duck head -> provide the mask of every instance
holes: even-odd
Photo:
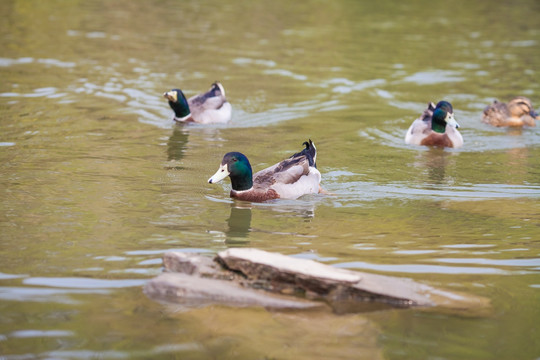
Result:
[[[208,181],[210,183],[216,183],[228,176],[230,177],[233,190],[240,191],[250,189],[253,185],[252,169],[249,161],[246,156],[238,152],[229,152],[224,156],[220,166],[217,171]]]
[[[440,101],[436,106],[433,112],[432,121],[432,130],[439,133],[444,133],[445,131],[446,125],[453,126],[451,127],[459,128],[459,125],[454,118],[453,109],[452,105],[446,101]]]
[[[538,119],[538,113],[534,110],[531,100],[525,97],[519,96],[510,101],[508,104],[508,108],[511,115],[518,118],[524,115],[529,115],[534,119]]]
[[[180,121],[186,120],[191,114],[188,102],[183,92],[179,89],[173,89],[164,93],[163,96],[168,99],[168,103],[171,108],[175,113],[175,118]]]

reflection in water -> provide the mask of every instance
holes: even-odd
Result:
[[[506,169],[505,173],[507,177],[506,182],[508,184],[522,184],[527,183],[527,179],[530,177],[532,168],[529,164],[529,149],[525,147],[521,148],[517,148],[509,149],[506,152],[508,158],[507,163],[505,167]]]
[[[308,195],[304,196],[304,200],[297,199],[295,200],[281,200],[277,203],[272,203],[271,210],[282,213],[288,213],[295,216],[309,220],[315,217],[315,203],[312,201],[316,199],[316,196],[312,197]]]
[[[226,232],[226,243],[232,243],[247,242],[248,235],[251,230],[251,219],[252,217],[251,208],[249,204],[243,207],[238,204],[232,204],[231,207],[230,216],[227,221],[228,226],[228,230]]]
[[[160,347],[161,352],[155,351],[143,355],[165,358],[165,350],[174,349],[177,343],[181,346],[181,358],[250,359],[293,359],[297,360],[330,359],[384,359],[378,343],[380,329],[374,322],[361,314],[350,314],[339,316],[324,311],[286,312],[271,312],[258,308],[239,308],[219,306],[209,306],[185,311],[179,304],[161,303],[167,320],[178,319],[178,324],[190,324],[190,331],[176,334],[175,343]],[[210,328],[213,335],[207,336]],[[321,356],[321,349],[325,350]]]
[[[271,231],[259,229],[254,229],[251,227],[252,213],[253,206],[256,211],[261,210],[266,211],[268,210],[280,213],[287,213],[287,215],[296,216],[310,221],[315,215],[315,205],[312,201],[293,200],[278,200],[280,201],[265,203],[254,203],[235,201],[231,206],[230,216],[227,220],[228,228],[225,232],[226,239],[226,243],[231,244],[239,244],[249,242],[248,238],[250,233],[254,231],[261,232],[267,232],[279,234],[298,235],[296,232],[285,233],[281,232],[275,232],[274,228]],[[264,212],[258,212],[259,215],[264,216]]]
[[[180,160],[183,158],[185,149],[186,149],[188,140],[188,132],[180,125],[175,125],[173,128],[173,132],[169,139],[167,143],[167,150],[168,160]]]
[[[453,165],[454,161],[451,157],[458,153],[449,152],[439,148],[430,148],[426,151],[419,152],[414,163],[415,168],[426,169],[427,175],[430,183],[439,184],[451,183],[453,179],[448,177],[446,173],[446,167],[449,165]]]

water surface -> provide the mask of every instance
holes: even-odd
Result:
[[[0,80],[0,246],[0,354],[7,359],[52,358],[60,359],[119,358],[263,359],[363,359],[531,359],[540,357],[540,284],[540,127],[517,130],[492,128],[480,122],[482,108],[496,98],[504,101],[516,95],[528,96],[539,108],[540,4],[531,0],[497,4],[487,1],[393,3],[347,1],[263,2],[241,1],[230,4],[215,1],[79,2],[1,1],[0,6]],[[430,312],[414,309],[343,315],[311,313],[270,313],[261,309],[235,309],[219,306],[188,309],[155,302],[142,294],[142,283],[161,272],[161,255],[171,250],[213,254],[229,247],[257,247],[347,268],[416,279],[427,284],[490,298],[493,308],[490,314]],[[297,152],[308,137],[316,142],[324,187],[333,194],[257,205],[229,200],[230,183],[207,184],[226,151],[243,151],[257,171]],[[215,79],[223,83],[234,109],[231,124],[216,126],[176,126],[161,93],[180,86],[189,97],[208,88]],[[451,101],[465,141],[463,149],[447,150],[411,147],[402,142],[407,128],[429,101]]]

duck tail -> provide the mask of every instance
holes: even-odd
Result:
[[[427,107],[424,111],[421,117],[421,120],[426,121],[430,120],[436,107],[434,103],[433,102],[429,102],[431,103],[428,103]]]
[[[308,159],[309,165],[316,168],[316,149],[315,145],[310,138],[309,140],[304,142],[303,145],[306,147],[300,152],[295,154],[290,158],[301,157],[299,156],[304,156]]]
[[[215,81],[212,85],[210,90],[213,96],[219,96],[221,95],[225,97],[225,90],[223,86],[219,81]]]

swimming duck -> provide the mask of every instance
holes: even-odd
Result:
[[[175,113],[174,120],[180,122],[194,122],[203,124],[216,123],[227,123],[231,118],[232,109],[230,104],[225,97],[225,91],[221,83],[215,81],[212,85],[209,91],[205,93],[197,95],[187,99],[181,89],[173,89],[163,94],[168,100],[169,105]]]
[[[446,101],[441,101],[435,106],[432,102],[428,104],[427,108],[419,118],[415,120],[409,128],[405,137],[405,141],[407,144],[457,148],[463,145],[463,138],[457,129],[459,126],[454,117],[452,105]]]
[[[231,180],[232,188],[229,196],[241,200],[259,202],[280,198],[287,199],[295,199],[303,195],[324,192],[320,186],[321,175],[316,166],[316,148],[313,142],[310,140],[303,143],[305,147],[302,151],[270,167],[260,171],[252,175],[252,169],[250,163],[244,154],[237,152],[230,152],[225,154],[218,170],[207,182],[214,184],[229,176]]]
[[[514,98],[507,103],[501,103],[496,100],[484,109],[482,120],[485,123],[498,127],[510,127],[535,126],[535,120],[540,120],[539,115],[535,111],[530,100],[525,97],[519,96]]]

